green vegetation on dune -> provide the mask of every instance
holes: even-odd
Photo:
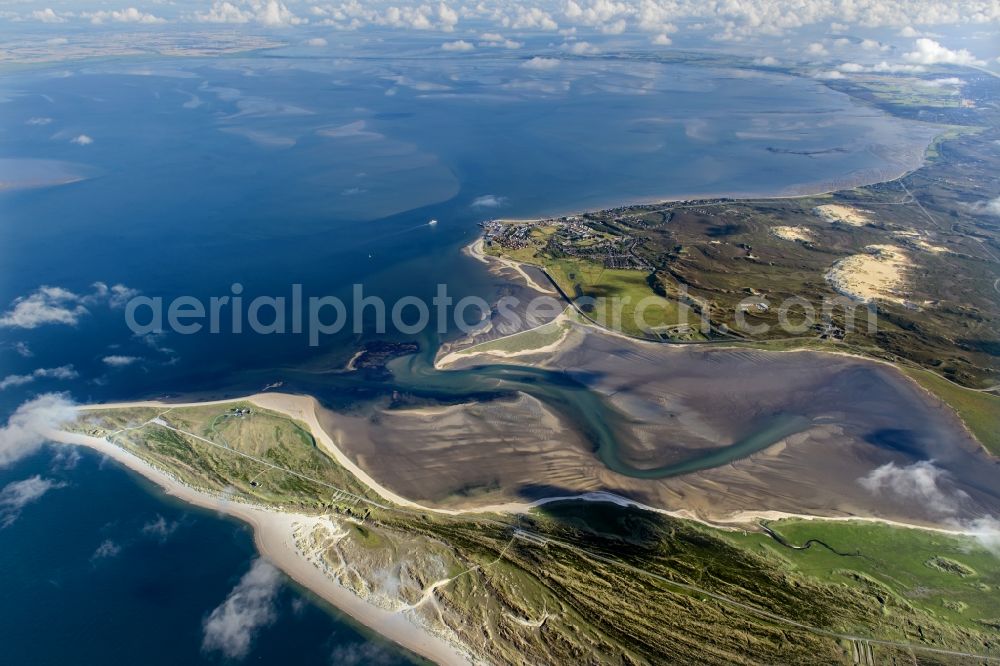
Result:
[[[288,509],[328,518],[295,535],[297,545],[342,585],[387,608],[405,608],[429,628],[451,634],[479,658],[499,663],[853,663],[861,651],[887,661],[959,663],[962,655],[912,649],[911,645],[974,654],[998,654],[1000,641],[989,622],[1000,617],[1000,560],[969,540],[926,531],[827,521],[786,521],[772,526],[792,546],[818,537],[841,553],[861,552],[863,557],[838,555],[818,545],[796,551],[763,534],[726,531],[610,503],[564,502],[548,504],[524,516],[470,514],[449,516],[389,505],[375,497],[317,446],[301,423],[242,402],[192,408],[89,411],[75,428],[105,437],[192,486],[278,509]]]
[[[241,494],[270,505],[301,509],[318,509],[333,506],[336,487],[357,496],[371,496],[370,491],[320,449],[306,426],[275,412],[259,408],[246,402],[167,409],[131,408],[90,412],[81,425],[86,432],[105,437],[186,484],[213,493]],[[235,410],[249,410],[249,414],[237,416]],[[282,470],[294,470],[294,475]]]

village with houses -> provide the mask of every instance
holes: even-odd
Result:
[[[603,222],[580,216],[564,216],[564,217],[533,220],[512,220],[494,219],[480,223],[484,231],[484,243],[487,248],[506,252],[533,247],[552,257],[572,257],[596,263],[605,268],[648,271],[652,270],[651,264],[636,253],[637,240],[620,234],[606,226]]]

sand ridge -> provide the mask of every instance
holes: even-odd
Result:
[[[784,240],[792,241],[811,242],[813,239],[812,233],[808,228],[797,226],[776,226],[771,228],[771,231],[775,236]]]
[[[516,272],[524,281],[529,287],[543,294],[552,295],[557,295],[556,291],[546,286],[540,284],[526,272],[520,263],[509,259],[485,254],[484,249],[484,240],[480,238],[462,250],[464,253],[493,268],[498,266],[507,268]]]
[[[814,213],[830,223],[841,223],[855,227],[861,227],[873,222],[870,211],[856,208],[840,204],[824,204],[813,209]]]
[[[849,256],[836,262],[826,274],[826,279],[836,291],[862,302],[881,300],[903,304],[906,299],[905,287],[907,275],[914,264],[908,254],[899,246],[888,244],[873,244],[865,247],[863,252]]]

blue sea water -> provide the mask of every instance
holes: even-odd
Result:
[[[810,81],[783,75],[678,64],[567,60],[548,70],[531,69],[516,57],[457,59],[438,56],[412,59],[308,57],[290,50],[221,59],[134,58],[37,67],[0,74],[0,181],[17,185],[0,192],[0,308],[47,286],[71,290],[81,311],[75,324],[0,328],[0,377],[71,364],[80,377],[69,382],[45,377],[0,391],[0,410],[9,415],[24,401],[44,391],[66,391],[82,402],[153,396],[258,390],[292,368],[322,371],[341,366],[373,332],[328,335],[314,348],[304,335],[132,335],[122,313],[93,283],[118,284],[163,299],[230,295],[236,282],[247,296],[287,296],[295,283],[307,294],[348,297],[353,284],[362,284],[367,295],[431,297],[442,282],[454,297],[495,294],[497,284],[458,248],[476,238],[478,221],[495,216],[526,217],[671,196],[781,193],[802,185],[819,186],[860,172],[893,170],[888,147],[912,142],[912,129]],[[0,487],[36,475],[57,485],[0,531],[0,624],[5,663],[215,663],[222,657],[201,649],[203,618],[222,602],[255,558],[250,532],[233,521],[175,503],[133,476],[87,452],[71,467],[63,450],[49,449],[0,471]],[[259,631],[246,661],[275,664],[294,652],[296,663],[411,660],[286,583],[276,602],[277,621]],[[166,539],[150,538],[142,526],[159,519],[177,527]],[[125,365],[108,363],[109,356],[136,359]],[[94,557],[105,541],[108,557]]]
[[[256,557],[250,528],[230,519],[173,501],[143,479],[87,451],[80,451],[80,460],[55,460],[45,452],[22,462],[15,469],[0,470],[0,487],[36,474],[59,484],[38,503],[25,507],[11,524],[0,531],[0,566],[4,586],[0,618],[3,628],[3,664],[181,664],[230,662],[223,653],[202,651],[203,621],[224,600]],[[246,661],[256,663],[288,663],[290,653],[300,664],[363,663],[419,663],[318,602],[307,593],[286,582],[274,601],[276,620],[261,630]]]

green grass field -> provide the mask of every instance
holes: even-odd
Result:
[[[587,313],[601,324],[609,328],[640,337],[651,337],[650,329],[679,324],[679,310],[676,302],[658,295],[654,292],[647,281],[647,273],[639,270],[611,269],[596,263],[576,258],[546,259],[544,266],[548,273],[564,292],[575,300],[582,298],[596,299],[599,304],[592,308],[584,308]],[[695,318],[692,314],[690,321],[695,324]],[[637,318],[637,310],[642,312]]]
[[[794,520],[782,520],[768,525],[792,545],[801,546],[811,539],[818,539],[844,555],[840,555],[816,542],[804,551],[788,548],[766,535],[733,533],[728,537],[732,542],[752,549],[765,557],[785,563],[792,569],[814,579],[841,586],[848,586],[881,598],[886,613],[898,612],[905,606],[918,608],[951,624],[979,630],[987,629],[1000,620],[1000,554],[991,551],[975,539],[916,529],[903,529],[874,523]]]

